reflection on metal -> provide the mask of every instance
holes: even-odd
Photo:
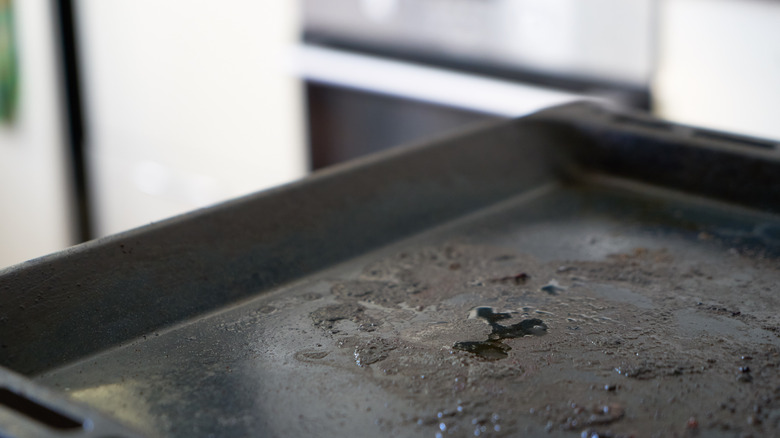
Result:
[[[149,390],[134,380],[122,377],[121,381],[92,386],[71,388],[68,394],[73,400],[86,404],[91,403],[95,406],[99,406],[102,411],[113,415],[118,420],[127,424],[147,424],[151,427],[157,427],[154,416],[150,411],[151,406],[143,399],[144,389]]]
[[[0,121],[7,122],[12,122],[15,117],[18,97],[18,73],[16,49],[16,43],[14,34],[13,15],[13,5],[12,0],[0,0]]]
[[[0,436],[20,438],[54,438],[67,436],[71,438],[114,437],[132,438],[141,436],[135,431],[127,428],[94,409],[68,399],[62,395],[8,369],[0,367]],[[126,396],[125,404],[129,402],[130,398]],[[106,411],[105,406],[100,409]]]
[[[423,66],[407,62],[388,60],[373,56],[360,55],[344,51],[310,45],[300,45],[294,52],[291,66],[294,72],[308,81],[352,88],[387,95],[405,98],[500,116],[515,117],[532,113],[546,107],[595,97],[523,84],[477,75],[463,73],[432,67]]]

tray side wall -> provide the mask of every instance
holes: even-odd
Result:
[[[638,181],[687,193],[723,201],[765,212],[780,213],[780,143],[669,123],[643,115],[614,112],[592,105],[575,104],[561,107],[532,116],[563,129],[576,130],[582,138],[581,143],[564,143],[559,153],[578,165],[569,175],[575,176],[583,172],[603,174]]]

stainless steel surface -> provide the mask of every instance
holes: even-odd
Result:
[[[470,74],[440,68],[428,67],[414,63],[303,44],[295,49],[294,69],[300,77],[310,83],[353,89],[425,102],[503,117],[519,117],[548,107],[595,97],[493,78],[489,76]]]
[[[574,76],[642,86],[646,86],[650,77],[653,59],[654,17],[653,1],[646,0],[625,1],[617,0],[603,0],[584,2],[573,0],[411,0],[304,0],[302,4],[304,30],[315,39],[341,43],[355,42],[368,47],[383,48],[430,56],[445,56],[473,63],[524,69],[551,75]]]
[[[780,430],[780,318],[777,313],[780,245],[780,161],[776,144],[716,134],[587,105],[572,105],[425,144],[386,153],[314,175],[305,181],[88,244],[0,272],[2,364],[97,409],[150,436],[337,436],[535,436],[688,436],[773,436]]]

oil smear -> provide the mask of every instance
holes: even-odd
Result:
[[[542,320],[537,318],[527,319],[511,325],[503,325],[498,322],[511,318],[511,313],[498,313],[491,307],[483,306],[472,309],[469,314],[469,319],[479,318],[484,320],[491,326],[492,330],[487,339],[483,341],[458,342],[453,345],[453,349],[469,352],[487,361],[493,361],[506,358],[511,347],[502,342],[506,339],[518,338],[526,336],[541,336],[546,334],[547,326]]]

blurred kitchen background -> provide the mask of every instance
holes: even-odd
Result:
[[[674,121],[775,140],[780,137],[780,2],[769,0],[239,0],[0,0],[0,268],[86,241],[301,178],[311,171],[385,148],[500,119],[522,115],[550,105],[585,98],[607,100],[616,105],[641,109]]]

